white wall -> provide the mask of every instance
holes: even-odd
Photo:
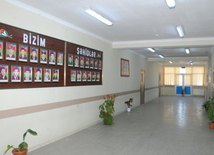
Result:
[[[43,17],[7,3],[1,0],[0,5],[1,6],[0,13],[0,22],[11,25],[31,31],[54,37],[60,39],[75,43],[102,51],[104,52],[103,67],[103,85],[99,86],[70,87],[48,88],[9,89],[4,89],[0,90],[0,99],[1,97],[0,111],[4,110],[30,106],[65,101],[87,97],[103,95],[104,94],[136,90],[140,89],[140,69],[146,69],[147,65],[147,60],[133,53],[126,51],[112,50],[111,44],[95,38],[53,21]],[[26,129],[31,128],[37,131],[39,135],[36,137],[27,137],[31,149],[36,148],[44,144],[50,143],[50,142],[84,128],[99,121],[98,114],[99,114],[98,107],[103,101],[101,99],[100,101],[92,102],[51,110],[14,117],[4,119],[0,119],[0,154],[2,154],[8,144],[16,145],[21,142],[22,134]],[[132,97],[134,98],[134,106],[139,105],[139,93],[132,94],[121,96],[116,99],[116,114],[124,111],[125,109],[124,101]],[[126,58],[130,60],[131,73],[129,78],[120,77],[120,58]],[[152,86],[150,82],[148,85],[146,81],[146,86]]]

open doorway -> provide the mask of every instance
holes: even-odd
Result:
[[[141,75],[140,88],[140,103],[141,105],[145,103],[145,71],[143,70],[141,70]]]

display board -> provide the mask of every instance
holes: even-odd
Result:
[[[28,31],[0,23],[0,88],[8,88],[37,87],[41,87],[64,86],[64,54],[65,42],[61,40]]]
[[[66,48],[67,53],[66,58],[66,85],[68,86],[87,85],[101,85],[102,83],[102,72],[103,56],[103,52],[78,45],[71,43],[67,43]]]

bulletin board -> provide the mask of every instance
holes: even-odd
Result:
[[[65,42],[61,40],[28,31],[11,26],[0,23],[0,88],[11,88],[34,87],[49,87],[64,86],[64,54]]]
[[[87,85],[101,85],[102,83],[102,72],[103,56],[103,52],[89,48],[71,43],[67,43],[67,47],[66,66],[66,85],[68,86]]]

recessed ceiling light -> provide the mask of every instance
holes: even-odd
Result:
[[[154,52],[156,51],[152,48],[147,48],[149,51]]]
[[[85,10],[85,12],[97,19],[105,24],[109,26],[113,25],[113,23],[109,20],[105,18],[93,10],[89,9]]]
[[[164,56],[163,55],[159,55],[160,58],[164,58]]]
[[[189,49],[185,49],[186,53],[186,54],[190,54],[190,50]]]
[[[181,38],[185,37],[184,36],[184,32],[182,26],[177,26],[176,28],[178,33]]]
[[[174,63],[171,61],[169,61],[169,63]]]
[[[166,2],[168,6],[170,9],[175,8],[176,5],[175,0],[166,0]]]

